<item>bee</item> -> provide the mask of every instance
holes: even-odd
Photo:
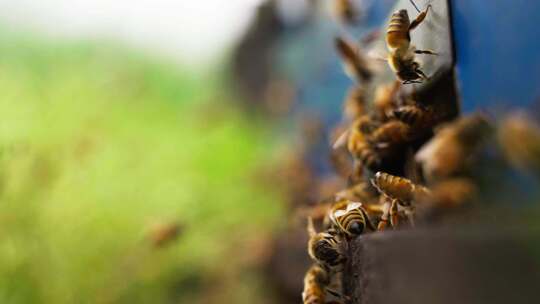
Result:
[[[335,173],[340,177],[344,179],[347,179],[354,175],[355,179],[361,177],[362,173],[361,168],[353,168],[353,163],[351,159],[350,155],[346,147],[341,147],[337,149],[332,149],[330,152],[330,163]]]
[[[521,112],[511,114],[504,118],[497,131],[497,137],[504,154],[512,165],[521,170],[532,171],[536,173],[540,173],[540,126],[530,117]]]
[[[337,229],[341,233],[347,238],[350,239],[360,235],[369,230],[374,231],[375,229],[362,203],[347,201],[349,200],[343,200],[335,203],[330,212],[329,218],[332,223]]]
[[[156,223],[150,230],[149,235],[148,233],[148,238],[153,247],[158,248],[162,248],[176,240],[182,231],[182,226],[178,223]]]
[[[354,7],[351,0],[334,0],[334,11],[336,15],[339,19],[345,23],[349,24],[353,24],[358,21],[358,13],[356,9]]]
[[[334,269],[343,263],[345,259],[341,247],[341,237],[331,229],[325,232],[321,232],[317,233],[314,227],[312,218],[308,216],[308,224],[307,228],[309,237],[308,246],[308,253],[311,258],[319,264],[323,266],[327,269]]]
[[[371,181],[374,187],[382,194],[392,199],[397,200],[401,205],[410,206],[414,200],[418,197],[424,196],[429,194],[429,189],[421,185],[416,184],[407,178],[396,176],[383,172],[378,171]]]
[[[359,82],[367,82],[371,80],[373,76],[373,73],[366,58],[362,55],[358,47],[338,36],[335,40],[335,47],[338,53],[342,59],[344,66],[345,73],[355,80]]]
[[[304,279],[304,288],[302,294],[303,304],[325,304],[326,292],[326,288],[330,283],[331,278],[327,271],[317,264],[313,264],[306,273]]]
[[[418,83],[429,79],[420,68],[420,64],[415,61],[415,54],[421,54],[438,55],[431,50],[417,50],[411,44],[410,32],[423,22],[426,17],[431,5],[428,5],[426,9],[418,15],[416,19],[410,22],[409,16],[407,10],[403,9],[392,14],[387,30],[386,39],[387,47],[390,53],[387,60],[391,69],[393,70],[397,77],[403,84]]]
[[[392,227],[396,227],[401,216],[400,211],[400,206],[406,218],[407,216],[410,223],[414,226],[414,218],[413,218],[415,207],[412,203],[420,200],[430,195],[429,189],[421,185],[416,184],[406,178],[392,175],[382,172],[377,172],[371,181],[375,188],[381,193],[384,207],[384,211],[378,229],[381,230],[386,227],[389,217]]]
[[[462,117],[455,121],[440,128],[432,139],[423,146],[416,154],[415,159],[422,167],[423,173],[427,180],[432,181],[450,177],[464,171],[473,159],[476,151],[480,149],[491,129],[490,122],[482,115],[477,114],[469,116]]]
[[[462,177],[451,178],[441,181],[430,187],[430,195],[425,196],[425,195],[420,198],[419,204],[433,207],[444,208],[444,209],[458,207],[470,200],[476,195],[477,189],[474,183],[470,179]]]
[[[379,39],[381,33],[380,30],[376,29],[369,32],[362,37],[360,41],[361,45],[369,45]]]
[[[353,122],[353,126],[356,131],[360,132],[365,136],[371,136],[372,133],[381,126],[381,123],[372,116],[373,115],[367,114],[360,117]]]
[[[451,211],[457,208],[461,207],[477,198],[478,192],[478,188],[477,187],[470,178],[460,177],[453,177],[436,183],[430,187],[430,194],[419,198],[417,198],[418,207],[415,213],[424,220],[436,220],[447,215]]]
[[[422,106],[418,104],[412,104],[410,105],[404,105],[399,107],[393,111],[393,116],[399,120],[403,122],[417,130],[425,128],[429,129],[436,124],[436,116],[432,108]]]
[[[360,117],[366,113],[366,100],[367,96],[365,86],[354,85],[349,91],[345,100],[344,105],[344,115],[347,120],[353,120]]]
[[[392,120],[383,124],[372,133],[370,141],[376,145],[381,147],[385,147],[392,144],[400,144],[405,143],[413,139],[413,135],[412,128],[407,124],[401,121],[397,120]]]
[[[348,150],[355,160],[369,168],[375,168],[379,166],[381,162],[380,154],[371,146],[368,140],[367,135],[377,128],[378,124],[376,121],[372,120],[370,116],[364,115],[354,121],[349,129],[338,138],[334,145],[334,150],[346,144]]]

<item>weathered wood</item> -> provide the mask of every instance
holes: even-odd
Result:
[[[351,295],[351,304],[407,304],[430,303],[444,304],[519,303],[538,303],[537,295],[540,288],[540,236],[513,232],[474,231],[424,230],[416,230],[388,232],[363,236],[350,243],[349,250],[350,257],[345,269],[344,280],[345,293]]]

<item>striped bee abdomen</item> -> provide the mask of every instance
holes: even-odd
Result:
[[[333,211],[331,218],[335,225],[339,228],[341,232],[350,237],[357,236],[363,233],[368,225],[367,215],[362,208],[362,203],[353,203],[351,202],[347,204],[345,209],[340,209]]]
[[[429,194],[429,190],[424,186],[415,184],[408,179],[403,177],[396,176],[382,172],[377,172],[372,180],[372,184],[378,189],[380,193],[404,203],[409,203],[418,196],[425,195]]]
[[[410,40],[409,30],[410,22],[408,14],[406,10],[402,9],[394,13],[391,17],[387,30],[386,40],[387,44],[390,49],[404,48],[405,50],[408,49]]]
[[[365,219],[363,215],[360,211],[356,210],[354,210],[344,215],[341,219],[341,225],[345,231],[349,234],[354,235],[359,235],[364,231],[365,225]]]

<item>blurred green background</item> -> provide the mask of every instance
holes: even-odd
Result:
[[[227,73],[218,67],[203,74],[166,60],[158,60],[114,44],[54,41],[27,35],[1,33],[0,45],[0,303],[271,303],[271,297],[261,276],[261,261],[265,255],[265,242],[280,225],[282,212],[281,195],[257,177],[257,170],[269,166],[274,156],[272,146],[276,143],[266,122],[252,115],[248,117],[237,108],[237,98],[224,81]],[[161,247],[152,245],[152,226],[180,223],[180,233],[178,238]]]

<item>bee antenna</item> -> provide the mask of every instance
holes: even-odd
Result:
[[[409,0],[410,2],[414,7],[417,11],[419,14],[420,12],[420,10],[419,9],[413,0]]]

